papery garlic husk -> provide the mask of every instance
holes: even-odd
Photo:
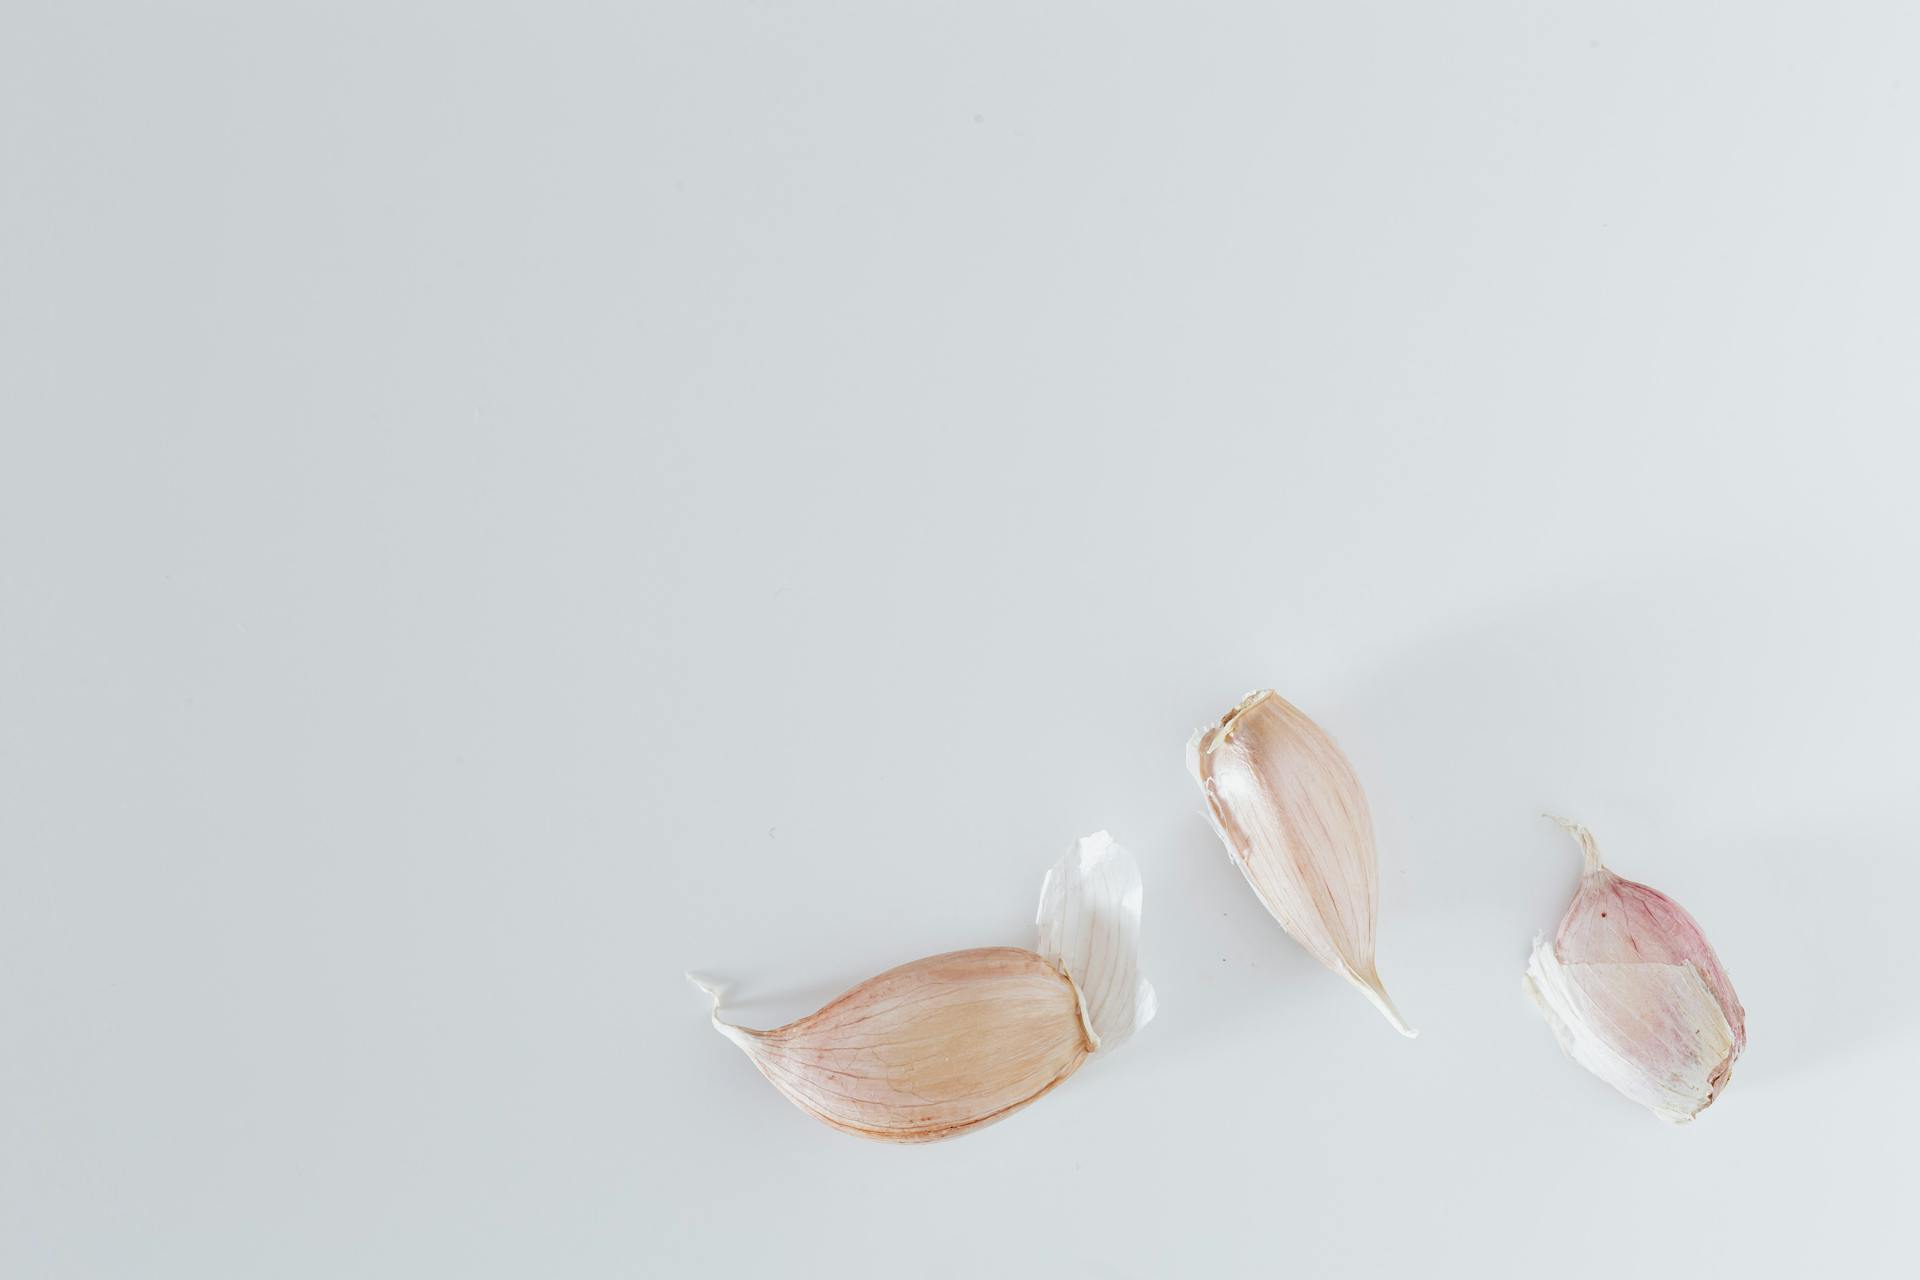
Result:
[[[1377,859],[1367,800],[1348,760],[1328,735],[1308,717],[1269,689],[1250,693],[1214,726],[1195,733],[1188,745],[1188,767],[1205,795],[1211,822],[1256,895],[1286,931],[1324,965],[1354,982],[1397,1030],[1410,1037],[1417,1034],[1397,1012],[1376,971],[1375,928],[1378,898]]]
[[[1522,985],[1569,1056],[1635,1101],[1672,1123],[1687,1123],[1719,1097],[1745,1044],[1744,1011],[1725,971],[1697,923],[1683,908],[1659,891],[1615,875],[1604,866],[1592,834],[1580,825],[1556,818],[1580,842],[1586,864],[1581,885],[1551,944],[1537,938]]]
[[[768,1032],[740,1027],[721,1020],[719,991],[695,977],[714,999],[713,1024],[740,1047],[769,1081],[794,1104],[836,1129],[863,1137],[906,1143],[936,1141],[983,1127],[1035,1101],[1074,1073],[1096,1051],[1109,1052],[1154,1016],[1155,994],[1136,969],[1141,883],[1133,858],[1103,832],[1083,839],[1050,870],[1041,894],[1039,951],[999,946],[950,953],[906,963],[858,985],[813,1014]]]
[[[1153,1018],[1157,1010],[1156,991],[1138,969],[1139,929],[1143,890],[1135,860],[1104,831],[1083,838],[1050,870],[1043,884],[1037,915],[1039,954],[1072,977],[1080,993],[1096,1048],[1112,1051]]]

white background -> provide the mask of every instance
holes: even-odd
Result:
[[[9,3],[0,22],[0,1270],[11,1276],[1354,1276],[1889,1275],[1912,1203],[1916,647],[1919,18],[1899,4],[322,3]],[[746,1022],[780,1023],[891,964],[955,947],[1026,943],[1042,872],[1077,835],[1105,826],[1136,852],[1146,877],[1145,958],[1163,1013],[1139,1039],[1000,1126],[930,1149],[863,1144],[798,1113],[711,1029],[684,968],[728,976]],[[1591,823],[1619,871],[1670,891],[1703,922],[1749,1007],[1752,1043],[1723,1101],[1691,1128],[1667,1129],[1565,1060],[1518,988],[1530,940],[1565,908],[1579,860],[1543,809]],[[1187,734],[1257,685],[1276,685],[1344,744],[1371,794],[1381,853],[1380,970],[1423,1037],[1408,1043],[1267,919],[1205,825],[1181,756]]]

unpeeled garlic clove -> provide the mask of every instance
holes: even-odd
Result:
[[[1523,984],[1567,1054],[1627,1096],[1674,1124],[1690,1121],[1719,1096],[1745,1043],[1744,1011],[1724,969],[1697,923],[1678,903],[1650,887],[1616,876],[1603,865],[1596,842],[1586,827],[1555,818],[1580,842],[1586,864],[1581,884],[1551,943],[1537,938]]]
[[[894,1142],[932,1142],[985,1126],[1035,1101],[1076,1071],[1091,1052],[1117,1046],[1154,1015],[1154,991],[1138,974],[1136,953],[1142,887],[1132,858],[1103,832],[1079,841],[1046,877],[1039,913],[1040,953],[1009,947],[974,949],[914,960],[860,984],[813,1014],[775,1030],[761,1031],[728,1024],[719,1016],[720,994],[712,985],[693,979],[714,998],[713,1024],[742,1049],[771,1084],[799,1107],[844,1133]]]
[[[860,1136],[900,1142],[930,1142],[976,1129],[1033,1102],[1071,1075],[1093,1049],[1071,980],[1032,951],[1002,947],[953,952],[905,964],[860,984],[809,1017],[767,1032],[720,1022],[716,1001],[715,1026],[742,1048],[762,1074],[795,1104],[837,1129]]]
[[[1256,895],[1287,932],[1324,965],[1350,979],[1404,1036],[1417,1035],[1393,1006],[1376,971],[1374,934],[1378,899],[1377,858],[1366,798],[1347,758],[1318,724],[1269,689],[1250,693],[1215,725],[1195,733],[1188,745],[1188,767],[1205,795],[1210,820]]]

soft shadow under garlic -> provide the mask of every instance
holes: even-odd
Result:
[[[1213,726],[1196,732],[1187,745],[1188,767],[1205,796],[1210,821],[1257,897],[1287,932],[1322,964],[1352,981],[1402,1035],[1416,1036],[1392,1003],[1376,970],[1374,933],[1378,902],[1377,858],[1367,800],[1348,760],[1328,735],[1308,717],[1269,689],[1249,694]]]
[[[767,1032],[736,1026],[720,1018],[721,989],[689,973],[689,977],[713,998],[713,1025],[742,1049],[766,1078],[794,1104],[834,1128],[863,1137],[906,1143],[935,1141],[981,1128],[1033,1102],[1073,1074],[1093,1052],[1110,1052],[1155,1015],[1154,990],[1138,972],[1137,949],[1142,892],[1138,870],[1130,855],[1103,832],[1082,839],[1050,870],[1041,890],[1036,951],[999,946],[948,953],[907,963],[861,983],[808,1017]]]

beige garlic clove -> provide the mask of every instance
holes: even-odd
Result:
[[[955,952],[914,961],[861,983],[817,1012],[773,1031],[756,1031],[721,1022],[716,1005],[714,1025],[741,1047],[766,1078],[796,1105],[843,1132],[897,1142],[925,1142],[951,1137],[991,1123],[1037,1100],[1077,1070],[1094,1047],[1071,979],[1032,951],[1003,947]]]
[[[868,1138],[907,1143],[935,1141],[978,1129],[1030,1104],[1076,1071],[1092,1051],[1114,1048],[1154,1015],[1154,990],[1138,973],[1136,950],[1142,889],[1132,857],[1103,832],[1082,840],[1050,870],[1041,898],[1039,953],[1005,946],[954,952],[914,961],[861,983],[813,1014],[771,1031],[751,1030],[721,1020],[719,991],[694,978],[714,999],[713,1025],[741,1048],[770,1082],[797,1106],[837,1129]]]
[[[1744,1011],[1724,969],[1700,927],[1682,907],[1659,891],[1615,875],[1604,866],[1592,834],[1580,825],[1555,818],[1581,843],[1585,864],[1581,885],[1552,942],[1538,938],[1522,984],[1568,1055],[1628,1097],[1674,1124],[1690,1121],[1720,1096],[1745,1045]]]
[[[1210,820],[1258,898],[1285,930],[1324,965],[1350,979],[1404,1036],[1416,1036],[1390,1001],[1376,970],[1377,858],[1367,802],[1354,771],[1341,750],[1317,724],[1270,689],[1249,694],[1215,725],[1195,733],[1188,745],[1188,767],[1205,795]]]

